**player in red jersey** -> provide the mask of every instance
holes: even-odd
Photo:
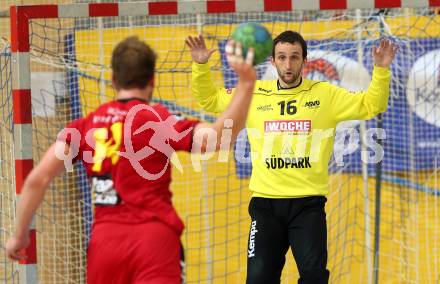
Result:
[[[29,245],[28,233],[32,217],[42,200],[50,182],[66,168],[71,168],[72,162],[81,159],[91,181],[91,187],[94,192],[95,215],[91,238],[88,249],[87,283],[181,283],[180,259],[181,255],[180,236],[184,226],[172,205],[170,188],[172,160],[178,168],[181,164],[170,156],[176,151],[201,152],[216,150],[229,145],[224,145],[223,134],[232,136],[230,143],[244,126],[256,78],[256,72],[252,65],[253,51],[243,60],[240,46],[230,41],[227,47],[228,62],[239,76],[238,87],[228,109],[212,124],[186,119],[170,114],[164,106],[149,104],[154,88],[155,53],[149,46],[135,37],[130,37],[118,44],[112,54],[113,84],[117,91],[117,99],[104,104],[84,118],[73,121],[58,135],[58,139],[48,150],[40,162],[26,178],[18,206],[15,232],[6,245],[6,253],[11,260],[19,260],[27,257],[20,251]],[[217,134],[211,146],[208,138],[213,131]]]

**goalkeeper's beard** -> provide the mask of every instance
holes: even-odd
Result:
[[[289,85],[293,84],[298,81],[300,77],[302,72],[302,64],[300,69],[296,71],[290,71],[291,75],[285,75],[286,72],[283,72],[277,68],[276,67],[279,79],[283,81],[285,84]]]
[[[300,72],[295,73],[290,76],[284,76],[282,73],[278,72],[279,77],[285,84],[289,85],[293,84],[297,81],[300,76]]]

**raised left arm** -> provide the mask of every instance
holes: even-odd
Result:
[[[333,116],[336,122],[347,120],[367,120],[372,118],[378,114],[386,111],[390,92],[390,83],[391,77],[390,66],[397,52],[397,45],[386,39],[382,39],[378,47],[373,45],[372,50],[372,54],[374,65],[372,79],[367,90],[365,91],[353,93],[341,88],[334,86],[329,87],[332,96],[332,102]]]

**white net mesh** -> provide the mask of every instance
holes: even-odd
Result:
[[[435,283],[440,280],[440,208],[437,178],[440,148],[440,113],[439,98],[440,78],[440,18],[427,9],[413,10],[396,9],[385,13],[373,10],[329,12],[243,13],[208,15],[198,15],[31,20],[30,26],[32,90],[33,102],[34,160],[38,161],[44,151],[67,122],[84,115],[116,95],[110,84],[109,63],[112,49],[117,42],[129,35],[137,35],[148,42],[159,54],[154,100],[188,116],[212,121],[214,116],[203,112],[190,93],[191,57],[184,43],[184,37],[202,32],[210,48],[218,49],[210,61],[214,79],[219,86],[232,87],[237,79],[225,63],[223,45],[238,22],[255,21],[264,24],[274,36],[288,29],[299,31],[307,40],[309,47],[309,63],[306,68],[307,76],[316,79],[324,79],[352,90],[363,89],[368,85],[372,68],[371,47],[382,35],[392,37],[399,45],[399,53],[393,65],[392,92],[388,110],[382,119],[387,138],[383,141],[385,154],[380,175],[376,175],[376,165],[362,165],[360,142],[354,147],[335,145],[335,153],[345,153],[342,166],[331,163],[331,188],[327,203],[329,266],[331,283],[365,283],[371,280],[373,270],[376,179],[381,190],[379,269],[379,281],[403,283]],[[204,163],[201,172],[194,171],[189,155],[180,153],[179,157],[184,167],[183,173],[174,170],[172,189],[174,193],[173,201],[186,225],[183,241],[186,251],[187,283],[244,283],[249,219],[247,208],[250,197],[248,188],[249,165],[236,164],[232,155],[227,163],[219,163],[215,157]],[[57,179],[53,184],[37,217],[38,269],[41,283],[85,283],[85,256],[92,213],[87,182],[79,165],[75,172]],[[10,235],[13,207],[13,159],[12,152],[10,56],[0,56],[1,80],[1,189],[2,239]],[[296,282],[298,274],[290,251],[283,275],[283,284]],[[271,78],[275,72],[266,64],[258,66],[260,78]],[[6,279],[10,279],[14,269],[4,260],[2,267]],[[375,119],[365,123],[366,130],[377,127],[379,122]],[[359,121],[351,124],[359,131]]]
[[[12,187],[14,183],[14,173],[12,169],[14,168],[13,148],[12,147],[13,143],[12,130],[13,132],[12,105],[12,75],[11,56],[9,44],[4,40],[0,39],[0,129],[0,217],[0,240],[2,247],[0,254],[1,265],[0,272],[0,279],[4,279],[5,283],[12,283],[18,279],[15,266],[7,260],[4,250],[4,246],[6,241],[11,235],[13,224],[15,208],[14,206],[15,192]]]

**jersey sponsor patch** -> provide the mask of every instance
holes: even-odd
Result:
[[[114,183],[111,176],[92,176],[92,183],[91,187],[94,194],[94,199],[93,201],[94,205],[99,205],[104,206],[115,205],[119,203],[120,199],[114,187]]]
[[[311,131],[312,125],[311,120],[275,120],[271,121],[264,121],[264,131],[267,132],[280,132],[301,133],[308,133]]]
[[[318,108],[320,105],[320,101],[318,100],[314,100],[316,101],[309,101],[304,104],[304,107],[311,108]]]
[[[272,92],[272,90],[269,90],[259,87],[258,90],[259,91],[263,92],[267,94],[268,94]]]
[[[257,111],[261,111],[263,112],[268,111],[272,111],[273,109],[272,105],[270,104],[266,104],[268,105],[258,105],[256,109]]]
[[[270,158],[266,158],[265,161],[267,170],[268,169],[279,169],[298,168],[310,168],[312,167],[310,163],[310,157],[277,157],[273,154]]]

